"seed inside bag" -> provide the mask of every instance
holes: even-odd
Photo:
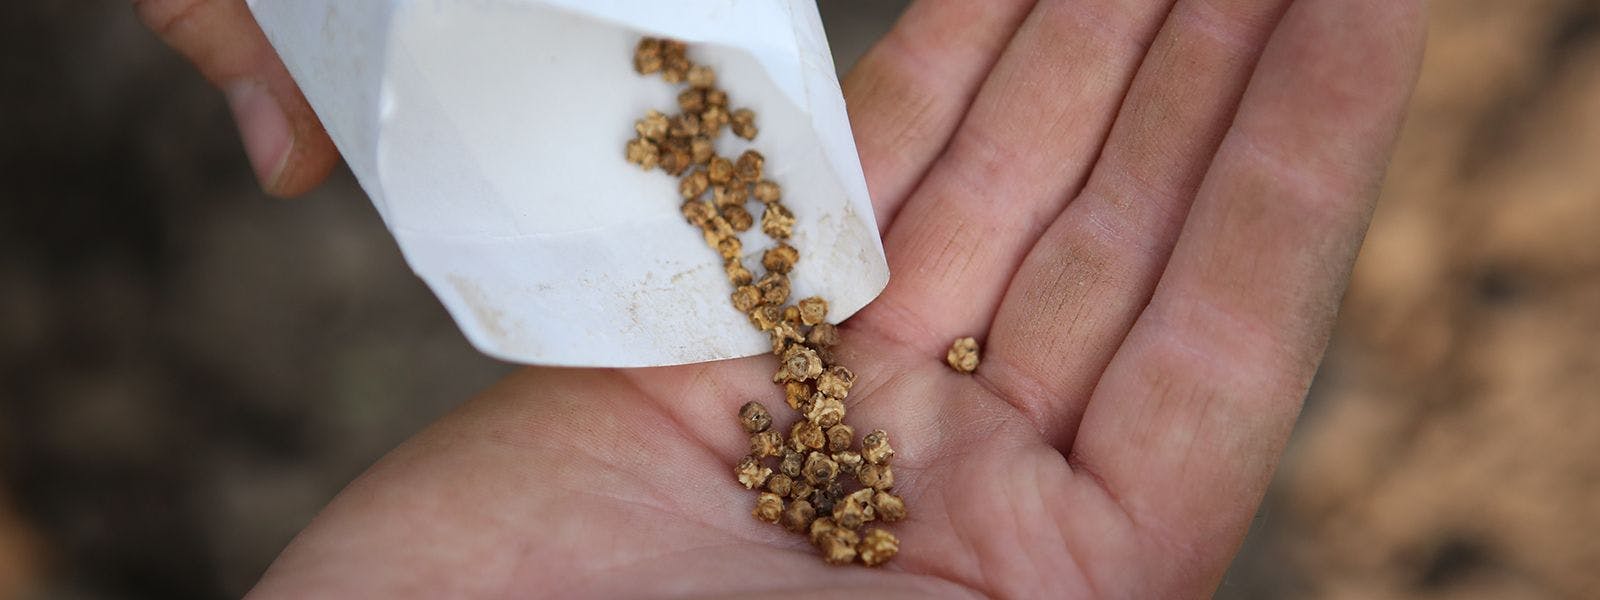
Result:
[[[633,55],[633,68],[642,75],[658,75],[667,83],[682,86],[676,94],[676,115],[651,110],[633,124],[635,137],[624,146],[625,160],[646,170],[659,169],[675,178],[684,221],[699,229],[707,245],[722,261],[730,305],[769,337],[777,365],[773,377],[796,420],[784,430],[762,402],[750,401],[739,407],[738,421],[749,438],[749,452],[734,468],[738,483],[758,493],[752,516],[809,537],[828,563],[879,566],[898,553],[898,539],[881,528],[858,534],[864,522],[897,522],[906,516],[904,500],[890,492],[894,479],[888,463],[894,453],[883,430],[873,430],[856,445],[855,429],[844,423],[848,413],[845,401],[857,379],[855,372],[839,363],[834,348],[841,341],[837,327],[827,321],[828,303],[821,295],[790,302],[793,275],[802,263],[800,250],[792,243],[797,217],[783,203],[783,189],[763,154],[752,147],[733,157],[719,153],[717,141],[725,129],[748,142],[758,137],[757,113],[749,107],[734,107],[714,68],[689,60],[687,45],[673,40],[646,38],[639,42]],[[759,251],[760,274],[745,265],[746,247],[738,234],[756,228],[757,216],[748,202],[759,201],[759,229],[773,244]]]

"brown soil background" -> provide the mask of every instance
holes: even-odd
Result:
[[[242,594],[293,534],[347,481],[400,440],[509,369],[474,353],[405,265],[363,195],[345,172],[304,200],[275,202],[257,193],[220,96],[134,22],[126,2],[52,1],[0,3],[0,175],[5,176],[0,207],[0,597],[224,597]],[[1425,72],[1332,345],[1272,490],[1218,596],[1229,598],[1600,598],[1600,3],[1595,0],[1436,0]],[[848,66],[898,13],[901,1],[824,0],[822,5],[840,67]]]

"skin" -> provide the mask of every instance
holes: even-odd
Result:
[[[847,417],[859,432],[887,429],[898,452],[894,474],[912,516],[894,527],[904,553],[881,569],[827,567],[803,539],[747,517],[755,495],[733,482],[732,466],[747,448],[736,407],[754,398],[785,414],[771,356],[678,367],[628,370],[530,368],[513,375],[401,445],[346,488],[287,548],[251,593],[256,597],[353,596],[495,597],[754,596],[774,592],[811,597],[1197,597],[1213,593],[1259,504],[1321,356],[1418,69],[1425,30],[1422,3],[1404,0],[919,0],[843,82],[893,277],[883,296],[842,325],[841,360],[859,374]],[[248,150],[268,192],[289,196],[314,187],[337,158],[330,143],[239,0],[135,0],[144,20],[228,93],[274,100],[234,102]],[[958,375],[941,362],[950,340],[970,334],[984,344],[983,363],[973,376]]]

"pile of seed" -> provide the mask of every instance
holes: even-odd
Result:
[[[729,111],[728,93],[717,87],[714,70],[688,60],[685,43],[645,37],[636,48],[633,65],[639,74],[660,74],[667,83],[687,85],[677,98],[679,113],[670,116],[652,110],[634,124],[637,136],[625,146],[626,159],[646,170],[659,169],[678,178],[684,218],[702,231],[706,243],[721,256],[725,273],[732,286],[731,303],[759,329],[769,334],[779,366],[772,380],[783,387],[786,404],[800,416],[784,437],[764,404],[752,401],[740,407],[739,418],[750,439],[750,453],[736,465],[737,480],[748,489],[760,490],[752,515],[808,537],[829,564],[848,564],[858,559],[869,567],[883,564],[898,552],[898,538],[881,528],[861,529],[872,521],[895,522],[906,517],[905,502],[892,492],[894,478],[890,463],[894,453],[883,430],[870,431],[857,446],[855,430],[845,422],[845,400],[857,376],[849,369],[837,363],[831,349],[839,340],[838,329],[827,321],[828,302],[813,296],[787,305],[791,292],[788,275],[801,257],[788,242],[796,219],[781,201],[781,186],[763,177],[764,156],[748,149],[733,160],[718,155],[715,144],[724,126],[746,141],[756,138],[755,114],[746,108]],[[756,219],[746,206],[751,197],[761,204],[761,231],[775,243],[762,254],[760,279],[743,264],[744,249],[737,234],[753,228]]]

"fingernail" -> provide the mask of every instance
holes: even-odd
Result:
[[[264,83],[253,81],[245,81],[228,86],[225,92],[248,158],[261,186],[269,192],[273,190],[287,162],[293,141],[287,117],[278,103]]]

